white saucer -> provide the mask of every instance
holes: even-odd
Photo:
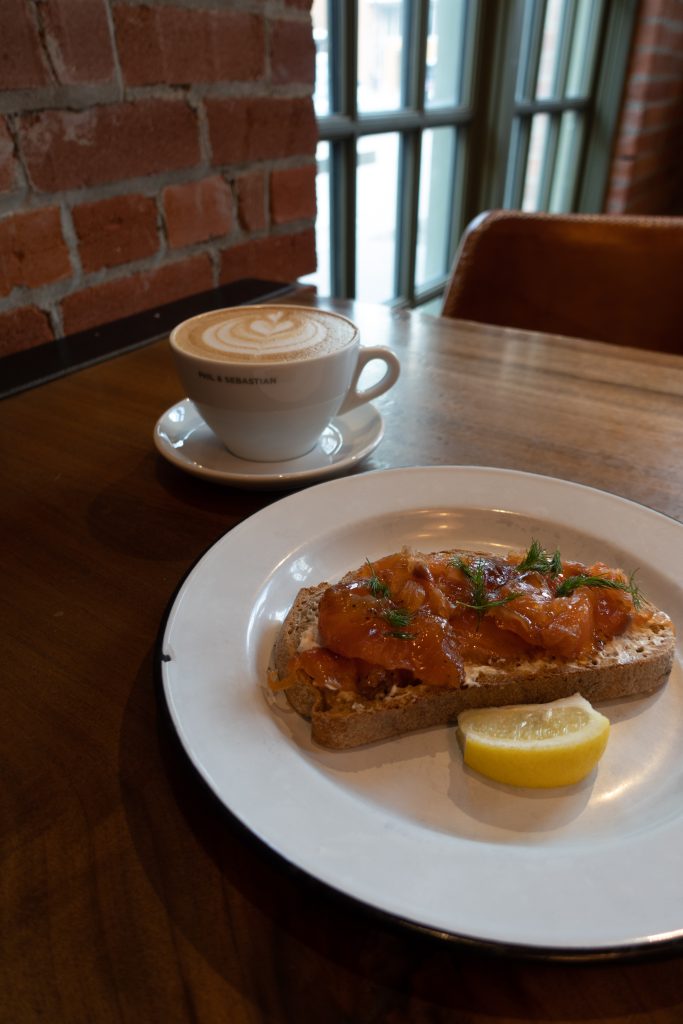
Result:
[[[296,459],[280,462],[257,462],[240,459],[227,450],[201,418],[193,402],[186,398],[168,409],[157,421],[154,431],[154,442],[160,454],[177,467],[195,475],[224,484],[253,488],[276,488],[317,481],[352,468],[374,451],[384,435],[384,425],[381,413],[369,402],[331,421],[312,451]]]

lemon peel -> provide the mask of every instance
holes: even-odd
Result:
[[[468,766],[492,780],[516,787],[549,788],[572,785],[582,780],[595,768],[607,745],[610,727],[609,719],[593,708],[590,703],[578,694],[548,703],[477,709],[462,712],[458,718],[458,737],[463,747],[464,761]]]

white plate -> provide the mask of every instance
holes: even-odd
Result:
[[[683,525],[658,513],[605,492],[551,478],[489,468],[447,467],[381,471],[330,482],[287,497],[243,522],[214,545],[185,579],[168,617],[162,642],[162,678],[171,716],[190,759],[226,807],[271,848],[309,874],[353,898],[419,926],[477,942],[572,954],[599,953],[656,945],[683,934],[683,678],[680,648],[670,681],[655,697],[602,705],[613,725],[606,754],[589,780],[565,790],[527,791],[490,783],[464,768],[452,728],[439,728],[349,752],[329,752],[311,743],[308,725],[293,712],[273,706],[263,682],[274,637],[297,591],[410,543],[424,550],[461,547],[495,551],[527,546],[532,536],[570,558],[591,562],[599,558],[630,571],[639,566],[639,586],[648,597],[683,624]]]
[[[192,401],[186,398],[168,409],[158,420],[154,430],[154,442],[160,454],[177,467],[195,475],[221,483],[248,488],[278,488],[313,482],[345,472],[354,467],[374,451],[384,435],[384,424],[381,414],[370,402],[332,420],[323,433],[314,449],[300,458],[281,462],[257,462],[240,459],[226,449],[204,422]]]

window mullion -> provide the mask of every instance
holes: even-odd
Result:
[[[548,210],[554,178],[559,141],[561,114],[548,115],[549,121],[545,144],[539,191],[538,206],[539,210]]]
[[[477,20],[475,38],[477,55],[472,80],[473,119],[467,133],[467,156],[468,178],[464,208],[464,217],[467,222],[483,210],[501,206],[505,192],[506,170],[514,112],[515,84],[517,77],[516,55],[521,39],[523,5],[522,0],[505,0],[505,3],[483,3],[477,7]]]
[[[582,212],[593,212],[602,210],[609,171],[609,163],[611,154],[610,143],[613,137],[620,108],[620,98],[625,76],[635,21],[638,11],[638,0],[623,0],[621,4],[609,5],[606,11],[606,21],[600,59],[596,64],[596,76],[593,90],[594,100],[588,135],[585,143],[583,171],[577,209]]]
[[[512,126],[503,206],[510,209],[520,208],[522,203],[531,132],[531,116],[515,116]]]
[[[504,205],[509,208],[518,208],[522,207],[532,127],[532,116],[521,116],[520,103],[533,104],[536,96],[538,75],[542,48],[547,0],[527,0],[524,9],[519,65],[515,101],[515,116],[511,132],[505,190]]]
[[[349,135],[333,145],[333,158],[331,167],[333,200],[331,270],[334,293],[343,298],[354,298],[356,289],[356,251],[355,246],[356,224],[356,144],[354,135]],[[334,18],[333,73],[334,109],[353,123],[357,115],[358,9],[357,0],[350,0],[345,5],[331,4],[330,16]]]
[[[450,198],[450,229],[447,241],[446,267],[450,268],[455,257],[460,237],[465,226],[466,185],[470,155],[469,134],[469,126],[455,128],[453,171],[454,180]]]
[[[405,298],[412,304],[415,292],[415,276],[419,195],[419,175],[422,137],[420,132],[402,133],[400,143],[400,167],[398,185],[398,239],[396,251],[395,284],[395,294],[401,298]]]
[[[397,236],[395,278],[395,295],[412,305],[414,301],[416,256],[418,228],[420,173],[422,131],[416,130],[401,133],[399,152],[400,161],[397,198]],[[408,3],[404,27],[404,38],[402,100],[403,107],[408,108],[422,115],[424,108],[427,30],[427,2]]]
[[[563,108],[566,89],[576,24],[578,5],[577,0],[567,0],[559,30],[560,36],[560,46],[555,69],[552,93],[553,97]],[[562,114],[558,112],[549,115],[549,122],[542,171],[538,205],[541,210],[549,210],[556,172]]]
[[[453,107],[432,111],[421,112],[413,110],[402,110],[384,113],[364,115],[360,120],[354,121],[343,115],[332,115],[319,118],[319,132],[321,140],[331,140],[347,138],[351,134],[358,136],[379,134],[396,131],[412,131],[456,125],[468,123],[472,117],[471,110]]]
[[[590,104],[588,99],[579,97],[564,100],[546,99],[540,99],[529,101],[521,101],[516,104],[516,113],[522,116],[532,115],[539,113],[562,113],[567,110],[573,110],[577,112],[585,112],[589,110]]]
[[[568,75],[572,50],[574,44],[578,7],[578,0],[567,0],[560,29],[560,39],[561,45],[555,70],[552,96],[560,101],[566,97]]]
[[[534,100],[542,46],[547,0],[528,0],[524,8],[524,21],[522,31],[522,43],[516,93],[516,100]]]
[[[355,243],[356,179],[356,155],[355,138],[351,137],[331,144],[331,193],[332,201],[331,224],[331,278],[334,295],[343,298],[352,298],[355,294]]]
[[[598,61],[597,56],[600,51],[603,39],[603,29],[605,25],[605,7],[608,0],[593,0],[589,3],[585,2],[583,7],[577,12],[577,22],[575,31],[577,38],[576,45],[580,47],[581,61],[583,68],[582,73],[578,74],[574,83],[569,83],[573,88],[575,93],[591,97],[591,104],[594,96]]]
[[[430,248],[424,276],[417,261],[420,232],[420,174],[431,166],[429,188],[438,189],[439,207],[436,216],[430,198],[429,245],[443,247],[452,258],[464,224],[482,210],[498,206],[521,207],[532,183],[539,208],[600,209],[607,175],[609,151],[638,0],[568,0],[558,5],[548,0],[468,0],[464,20],[449,7],[441,32],[439,18],[433,24],[441,77],[426,66],[431,0],[405,0],[399,109],[383,109],[383,90],[373,84],[371,64],[363,78],[369,89],[368,112],[358,117],[359,59],[365,59],[364,41],[358,39],[362,0],[317,0],[319,15],[320,63],[324,69],[324,28],[328,28],[329,97],[320,94],[319,138],[330,145],[330,282],[336,295],[351,298],[375,286],[374,279],[355,285],[359,266],[365,268],[367,252],[357,244],[359,199],[365,203],[365,182],[384,196],[384,204],[375,206],[372,192],[368,197],[368,235],[382,262],[382,293],[394,286],[398,304],[421,302],[437,283],[426,279],[440,263],[435,250]],[[395,10],[379,3],[378,31],[388,32],[392,50],[397,30]],[[539,98],[539,69],[545,69],[545,44],[556,54],[550,88],[543,84]],[[444,185],[445,137],[454,134],[452,189]],[[358,146],[386,164],[372,173],[358,167]],[[451,63],[460,69],[463,91],[449,94],[447,80]],[[397,192],[390,267],[388,232],[394,187]],[[384,184],[395,162],[398,140],[398,165],[390,199]],[[462,45],[463,32],[468,42],[461,59],[447,46]],[[433,80],[435,92],[426,110],[425,86]],[[440,172],[435,178],[432,165],[437,149]],[[416,266],[425,282],[416,289]],[[389,69],[392,95],[395,99],[393,66]],[[537,177],[536,153],[540,150],[541,172]],[[533,180],[526,181],[529,161],[533,167]],[[361,139],[377,135],[377,146]],[[549,126],[536,125],[540,114]],[[434,128],[434,141],[423,133]],[[550,31],[560,33],[554,46]],[[394,281],[386,280],[392,268]]]
[[[428,21],[428,0],[414,0],[408,6],[405,22],[405,31],[404,36],[406,43],[404,47],[403,61],[402,106],[422,112],[425,106],[426,56]]]

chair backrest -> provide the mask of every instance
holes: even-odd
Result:
[[[598,340],[656,350],[683,353],[683,217],[539,214],[500,210],[484,213],[471,222],[462,237],[441,313],[446,316]]]

